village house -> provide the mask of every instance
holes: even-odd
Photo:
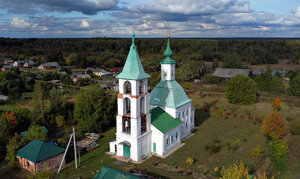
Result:
[[[11,65],[3,65],[1,69],[1,71],[8,71],[12,69],[14,67]]]
[[[18,151],[16,155],[20,166],[22,168],[29,171],[29,172],[34,173],[49,170],[54,170],[58,169],[63,158],[63,155],[65,151],[65,149],[61,147],[56,146],[55,144],[49,143],[44,142],[39,140],[34,140]],[[63,161],[63,165],[64,163],[66,161]]]
[[[216,76],[223,79],[229,79],[238,75],[241,75],[250,76],[251,72],[251,70],[249,69],[239,69],[223,68],[216,68],[213,73],[213,74],[211,75]]]
[[[143,177],[135,176],[134,174],[130,174],[126,172],[125,172],[115,169],[104,166],[103,165],[99,172],[95,175],[93,179],[140,179],[145,177]]]
[[[14,67],[18,67],[23,65],[21,64],[24,64],[24,60],[16,60],[13,64]]]
[[[100,77],[109,78],[113,77],[113,74],[112,73],[105,70],[101,68],[87,68],[86,70],[85,68],[85,73],[89,73],[87,72],[90,71],[95,75]]]
[[[32,68],[35,64],[36,63],[31,60],[30,60],[26,62],[25,62],[23,66],[25,68]]]
[[[13,60],[7,59],[5,61],[4,59],[4,64],[9,65],[11,65],[15,62]]]
[[[44,63],[39,66],[38,67],[39,70],[44,70],[50,68],[56,69],[60,68],[60,65],[56,62],[47,62],[45,63]]]
[[[91,76],[88,74],[78,74],[73,77],[73,81],[75,84],[78,80],[79,79],[91,79]]]
[[[118,159],[125,160],[123,159],[139,162],[154,154],[160,157],[165,157],[175,150],[179,148],[184,140],[189,137],[194,129],[194,116],[195,111],[191,104],[192,100],[188,98],[184,90],[175,79],[175,67],[176,61],[170,58],[173,54],[170,47],[170,39],[168,36],[167,47],[164,53],[165,59],[160,62],[161,66],[161,80],[153,89],[150,94],[148,91],[148,79],[150,76],[144,70],[137,51],[134,41],[135,34],[133,32],[132,37],[132,44],[122,72],[115,77],[119,80],[119,92],[117,101],[118,105],[118,114],[116,118],[117,127],[116,134],[116,140],[109,143],[110,147],[110,153],[114,155]]]

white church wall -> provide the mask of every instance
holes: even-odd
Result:
[[[156,151],[155,153],[159,155],[163,156],[164,152],[164,137],[163,133],[156,128],[152,125],[151,126],[152,134],[151,151],[154,152],[153,144],[156,143]]]
[[[166,81],[175,80],[175,64],[162,64],[161,67],[161,81]],[[165,77],[165,71],[167,75]]]
[[[181,139],[180,130],[180,125],[177,126],[164,134],[164,155],[169,153],[173,148],[174,147],[178,144],[179,144],[181,140],[179,139]],[[176,132],[177,134],[177,140],[176,137]],[[168,140],[168,145],[166,141]],[[173,137],[173,142],[172,140]]]

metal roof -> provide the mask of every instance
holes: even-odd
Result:
[[[24,158],[33,162],[38,162],[44,160],[48,158],[64,152],[65,150],[64,148],[38,140],[34,140],[18,151],[16,155],[20,157]]]
[[[133,175],[126,172],[115,169],[110,168],[105,166],[104,165],[96,175],[95,175],[93,179],[141,179],[141,177],[138,177]]]
[[[238,69],[222,68],[216,68],[213,73],[213,76],[215,76],[223,78],[231,78],[238,75],[242,74],[243,75],[248,76],[250,75],[250,71],[252,70],[248,69]]]
[[[163,133],[165,133],[169,131],[177,126],[183,122],[180,119],[176,118],[174,118],[169,114],[163,110],[159,107],[157,107],[150,110],[151,116],[151,124]]]
[[[137,51],[137,49],[134,43],[134,39],[135,35],[133,32],[132,37],[132,44],[123,69],[121,73],[120,74],[116,76],[116,78],[121,79],[137,80],[142,79],[149,78],[150,76],[149,74],[145,73]]]
[[[170,36],[168,36],[167,47],[165,51],[164,50],[164,54],[166,58],[162,61],[161,60],[160,64],[175,64],[176,62],[175,60],[171,59],[171,57],[173,54],[173,53],[170,47]]]
[[[150,104],[154,106],[167,107],[175,108],[185,104],[191,101],[186,94],[183,88],[174,80],[170,81],[161,81],[155,86],[150,94]]]

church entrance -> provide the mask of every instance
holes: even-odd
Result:
[[[123,156],[129,158],[130,158],[130,146],[129,146],[125,144],[123,146]]]

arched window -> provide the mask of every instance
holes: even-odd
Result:
[[[178,135],[177,131],[175,136],[176,140],[178,139]]]
[[[186,115],[188,118],[189,110],[190,109],[187,109],[186,111]]]
[[[124,108],[125,112],[124,110],[125,114],[131,113],[131,102],[129,98],[125,98],[124,101]]]
[[[143,96],[140,100],[140,113],[145,113],[145,99]]]
[[[169,143],[169,139],[167,137],[166,142],[167,146]]]
[[[140,95],[142,93],[144,93],[143,80],[140,80],[139,83],[139,91]]]
[[[185,116],[185,112],[183,110],[182,114],[182,118],[186,117]]]
[[[127,80],[124,84],[124,93],[127,94],[131,94],[131,83],[128,81]]]

